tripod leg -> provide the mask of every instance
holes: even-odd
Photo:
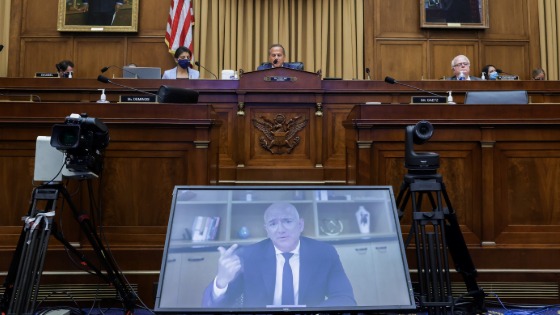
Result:
[[[62,194],[65,200],[71,209],[75,219],[79,223],[81,228],[91,245],[99,260],[107,274],[107,277],[117,291],[128,313],[132,314],[134,310],[137,298],[136,294],[128,285],[116,264],[113,257],[110,252],[107,251],[87,215],[79,213],[68,192],[62,185],[58,185],[58,189]]]

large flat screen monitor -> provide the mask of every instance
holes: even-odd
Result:
[[[176,186],[174,191],[155,305],[156,313],[210,313],[333,312],[337,311],[352,312],[415,309],[415,304],[392,187],[388,186],[323,186],[275,187]],[[291,302],[283,301],[282,296],[291,296]],[[282,252],[291,252],[286,260]],[[290,269],[286,270],[285,261],[289,261]]]

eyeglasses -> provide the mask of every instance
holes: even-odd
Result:
[[[471,64],[468,62],[462,62],[455,64],[454,67],[468,66]]]
[[[281,224],[285,230],[286,228],[287,230],[292,229],[296,226],[298,221],[296,219],[288,218],[284,218],[286,219],[274,220],[270,221],[265,224],[266,227],[270,230],[274,231],[278,229]]]

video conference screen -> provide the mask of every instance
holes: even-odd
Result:
[[[155,304],[156,313],[245,313],[351,311],[415,309],[415,305],[392,186],[261,186],[257,187],[235,186],[175,186]]]

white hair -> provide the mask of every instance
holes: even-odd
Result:
[[[470,65],[470,61],[468,57],[464,55],[458,55],[452,59],[451,64],[451,68],[453,69],[455,65],[455,62],[458,58],[463,57]]]

